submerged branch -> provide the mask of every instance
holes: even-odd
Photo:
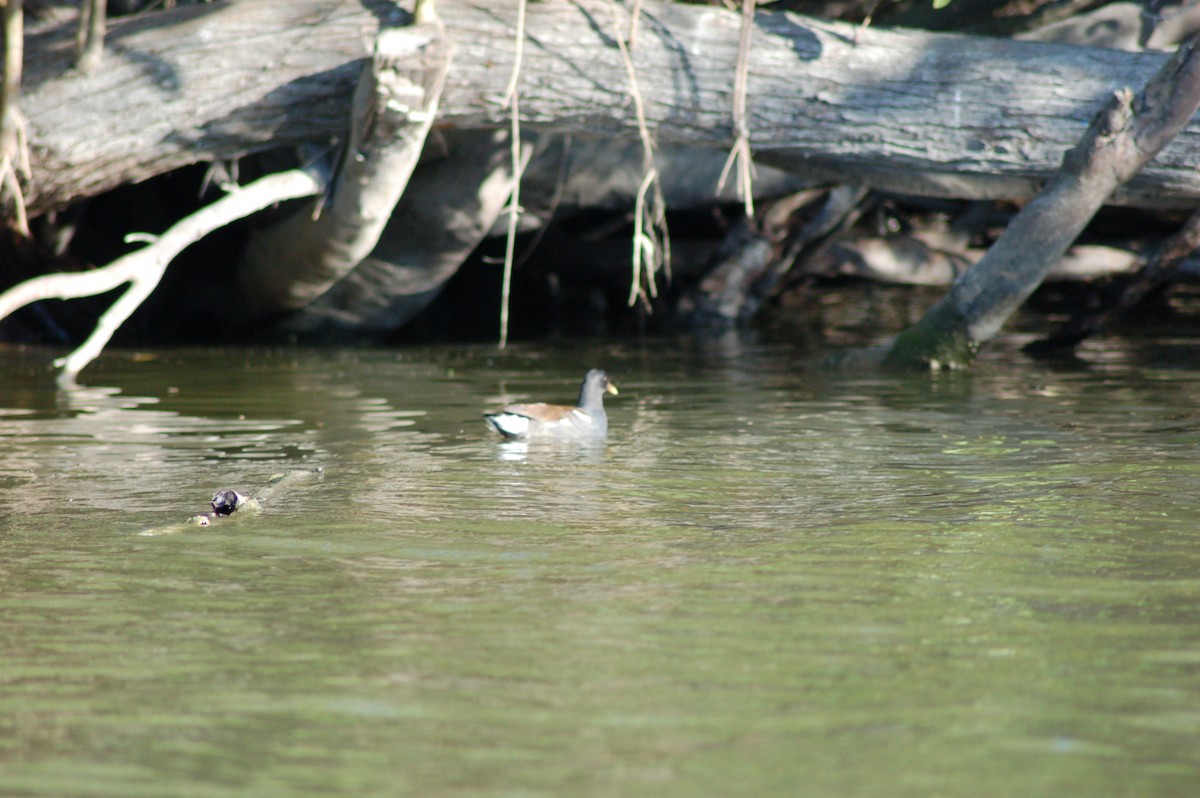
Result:
[[[1135,176],[1169,141],[1200,108],[1200,35],[1183,44],[1137,96],[1129,89],[1119,90],[1096,116],[1080,142],[1064,156],[1060,173],[1016,216],[985,256],[956,281],[947,296],[937,303],[922,320],[900,334],[888,354],[888,363],[907,366],[956,367],[969,364],[980,344],[991,339],[1009,317],[1038,286],[1117,186]]]

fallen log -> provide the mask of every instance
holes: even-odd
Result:
[[[1094,112],[1117,86],[1143,84],[1167,59],[1162,53],[1132,53],[1070,45],[849,26],[782,12],[760,12],[755,19],[748,76],[747,119],[755,157],[785,169],[908,193],[964,198],[1028,198],[1051,176]],[[183,7],[113,23],[106,39],[105,68],[87,76],[71,72],[73,24],[29,38],[24,98],[34,175],[25,195],[34,214],[198,161],[230,159],[277,146],[322,141],[345,134],[355,80],[380,25],[398,14],[393,2],[346,3],[317,0],[244,0]],[[571,3],[530,3],[521,85],[521,124],[527,131],[635,138],[638,130],[607,0],[581,0]],[[741,16],[724,9],[644,1],[640,37],[632,53],[649,125],[659,142],[726,149],[735,141],[730,113]],[[510,124],[502,101],[513,56],[514,6],[465,0],[441,0],[442,15],[461,55],[445,84],[437,125],[444,128],[497,129]],[[1192,123],[1149,167],[1111,197],[1113,203],[1183,206],[1200,199],[1200,124]]]
[[[1093,121],[1079,143],[1064,156],[1061,170],[1033,201],[1023,207],[985,256],[954,282],[949,292],[918,322],[902,332],[886,352],[885,363],[902,367],[954,368],[969,365],[981,344],[993,338],[1012,313],[1038,288],[1047,273],[1116,188],[1130,180],[1164,148],[1200,108],[1200,33],[1182,45],[1136,96],[1129,87],[1117,91]]]
[[[85,76],[73,70],[76,25],[74,21],[28,37],[23,91],[33,177],[26,191],[31,214],[63,207],[81,199],[199,162],[229,160],[277,146],[326,141],[347,132],[352,95],[382,18],[397,12],[393,3],[350,4],[314,1],[251,0],[247,2],[179,6],[172,10],[112,20],[105,39],[104,68]]]

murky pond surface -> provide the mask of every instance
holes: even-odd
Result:
[[[7,796],[183,796],[268,795],[573,796],[1194,796],[1200,786],[1200,340],[1096,344],[1075,364],[1036,365],[1000,344],[969,375],[828,374],[784,347],[735,339],[565,349],[239,350],[106,354],[73,391],[56,391],[43,352],[0,351],[0,794]],[[622,394],[610,400],[609,444],[585,449],[500,444],[479,416],[505,400],[571,400],[587,366],[607,367]],[[253,493],[275,473],[321,466],[323,475],[276,488],[260,512],[201,527],[183,525],[219,487]]]

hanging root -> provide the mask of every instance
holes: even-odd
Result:
[[[499,349],[507,348],[511,284],[517,229],[520,211],[520,187],[522,167],[519,113],[519,97],[518,82],[522,65],[525,30],[526,0],[519,0],[517,25],[512,73],[504,101],[511,107],[511,119],[510,138],[513,187],[509,207],[501,295]]]
[[[636,71],[630,54],[630,50],[621,34],[621,22],[616,3],[610,0],[616,41],[628,76],[642,147],[644,177],[635,203],[634,236],[631,259],[632,274],[628,304],[632,307],[641,299],[644,307],[650,311],[650,298],[657,296],[657,280],[660,270],[669,278],[670,247],[665,215],[665,203],[654,162],[654,142],[647,125],[644,102],[638,86]],[[631,36],[636,33],[636,23],[630,23]],[[636,14],[640,11],[636,4],[631,13]]]
[[[737,168],[737,194],[743,200],[745,217],[754,218],[753,186],[754,168],[751,149],[748,117],[746,109],[749,55],[753,29],[756,0],[742,0],[742,18],[737,65],[735,73],[732,115],[735,140],[720,176],[717,188],[718,193],[722,190],[735,163]]]

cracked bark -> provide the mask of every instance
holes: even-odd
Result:
[[[762,11],[756,17],[749,68],[748,105],[752,146],[759,160],[794,171],[908,193],[978,199],[1031,197],[1058,168],[1062,153],[1078,140],[1080,125],[1117,86],[1146,81],[1167,58],[1158,52],[1131,53],[1080,46],[849,26],[782,12]],[[325,141],[342,134],[367,43],[399,13],[392,2],[333,3],[328,0],[241,0],[235,3],[193,5],[123,21],[106,36],[105,68],[85,77],[71,71],[74,24],[28,38],[24,107],[34,148],[29,203],[34,214],[198,161],[230,159],[273,147]],[[531,3],[528,22],[530,42],[523,71],[521,128],[531,133],[636,138],[636,121],[626,99],[627,77],[607,27],[608,0],[579,0],[571,3]],[[651,128],[659,142],[727,150],[734,140],[729,112],[741,17],[724,9],[644,0],[645,29],[633,54]],[[461,54],[441,97],[439,128],[503,130],[509,122],[501,102],[511,62],[513,10],[508,4],[441,0],[443,16]],[[1200,124],[1195,124],[1169,145],[1151,167],[1113,195],[1111,202],[1185,207],[1200,198]]]

